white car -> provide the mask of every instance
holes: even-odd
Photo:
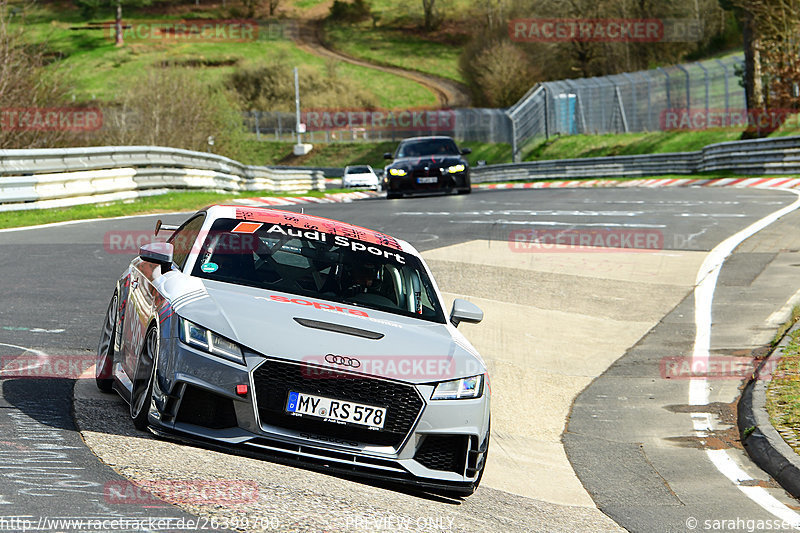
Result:
[[[358,187],[367,187],[376,190],[379,188],[379,179],[371,166],[366,165],[345,166],[342,182],[343,188]]]
[[[484,359],[456,328],[462,322],[480,322],[484,313],[472,303],[455,298],[450,314],[428,268],[413,246],[386,234],[342,222],[292,212],[240,206],[211,206],[193,215],[179,227],[156,226],[175,231],[167,243],[146,244],[115,284],[98,350],[97,385],[103,391],[116,390],[129,404],[133,425],[165,437],[220,446],[341,473],[410,484],[418,489],[462,496],[471,494],[480,482],[488,450],[490,430],[490,388]]]

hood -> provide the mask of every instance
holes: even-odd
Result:
[[[459,164],[466,164],[466,161],[461,155],[449,154],[447,155],[436,155],[408,157],[398,158],[392,161],[388,168],[397,167],[413,167],[436,166],[447,166]]]
[[[343,370],[350,370],[387,378],[417,383],[428,383],[480,374],[486,371],[484,362],[472,346],[456,331],[454,336],[447,325],[320,299],[208,280],[197,280],[203,283],[207,297],[193,300],[176,310],[179,315],[230,339],[259,354]],[[340,364],[346,360],[332,356],[348,357],[346,365]]]

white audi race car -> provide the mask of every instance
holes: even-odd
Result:
[[[117,391],[128,403],[133,424],[162,436],[347,473],[411,484],[421,489],[467,496],[476,490],[484,470],[490,434],[490,387],[484,360],[456,328],[460,322],[480,322],[484,313],[471,303],[457,298],[447,317],[441,295],[426,265],[412,245],[375,231],[327,219],[271,209],[217,205],[196,212],[179,227],[156,226],[174,232],[168,240],[145,245],[115,285],[98,348],[96,380],[101,391]]]

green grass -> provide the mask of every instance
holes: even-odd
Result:
[[[292,155],[292,143],[265,141],[258,141],[251,139],[241,148],[244,155],[241,161],[247,164],[341,167],[353,164],[368,164],[376,168],[382,168],[386,162],[383,158],[384,152],[394,152],[398,142],[370,143],[366,142],[350,143],[324,143],[315,144],[313,149],[307,156],[297,157]],[[466,157],[471,165],[476,165],[478,160],[484,160],[489,164],[509,162],[511,158],[511,147],[507,144],[496,144],[472,142],[459,143],[460,147],[469,147],[474,152]]]
[[[116,48],[107,30],[78,29],[71,31],[70,26],[86,26],[78,11],[69,5],[37,4],[25,15],[24,32],[28,42],[45,43],[46,48],[58,59],[47,68],[66,74],[73,88],[72,94],[78,101],[95,100],[102,102],[113,102],[117,97],[120,89],[136,83],[137,79],[146,68],[168,62],[180,62],[192,61],[207,65],[219,65],[191,69],[198,77],[209,84],[219,84],[239,66],[269,64],[272,58],[283,57],[291,64],[304,65],[325,73],[326,60],[300,50],[293,42],[283,39],[236,42],[187,42],[169,43],[153,41],[128,40],[124,47]],[[432,106],[437,102],[435,95],[428,89],[405,78],[367,68],[349,64],[340,64],[337,71],[340,76],[355,80],[375,94],[382,108],[402,108]],[[171,17],[128,10],[125,14],[125,21],[134,25],[143,21],[163,20]],[[94,22],[112,20],[109,13]],[[170,66],[169,68],[187,68],[191,67]]]
[[[462,49],[458,43],[454,44],[434,41],[406,28],[381,27],[373,28],[371,22],[364,22],[359,24],[345,25],[326,24],[326,38],[333,47],[342,52],[377,64],[388,65],[435,75],[460,82],[464,81],[458,68],[458,59]]]
[[[709,144],[739,139],[741,133],[737,131],[721,130],[652,132],[641,133],[561,136],[539,144],[524,155],[524,160],[555,159],[609,156],[694,151],[699,150]]]
[[[771,423],[784,439],[796,452],[800,453],[800,330],[795,330],[791,335],[790,340],[783,350],[782,356],[767,388],[766,397],[766,407]],[[794,307],[792,323],[800,317],[800,308]],[[789,322],[787,329],[792,325]]]

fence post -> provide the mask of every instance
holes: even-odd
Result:
[[[625,133],[629,133],[629,129],[627,120],[621,95],[619,88],[615,83],[614,85],[615,93],[622,122],[624,131]]]
[[[664,74],[665,78],[666,95],[667,101],[667,110],[672,108],[671,100],[670,81],[670,77],[668,73],[661,67],[657,67],[657,70],[663,74]]]
[[[519,146],[518,146],[516,121],[510,114],[506,113],[507,118],[510,122],[511,130],[512,159],[512,162],[516,163],[520,162]]]
[[[545,136],[546,140],[549,140],[549,123],[550,119],[549,114],[549,93],[547,85],[543,85],[544,99],[544,112],[545,118],[544,122]]]
[[[633,77],[627,73],[622,73],[623,77],[627,79],[630,85],[632,98],[631,101],[633,111],[632,122],[632,131],[641,131],[638,129],[639,125],[637,104],[636,86]]]
[[[710,85],[708,69],[701,63],[697,62],[696,64],[702,69],[704,74],[705,96],[705,105],[706,121],[709,113],[710,105]]]
[[[647,123],[648,131],[650,131],[652,127],[653,123],[652,118],[652,84],[653,80],[652,76],[648,76],[647,79],[648,86],[647,89],[647,98],[648,116]]]
[[[729,85],[729,76],[727,66],[720,59],[716,59],[716,62],[723,68],[724,86],[725,114],[727,118],[729,115],[730,98]]]
[[[689,109],[691,108],[690,82],[690,75],[688,71],[684,66],[679,64],[675,66],[679,69],[685,74],[686,78],[685,84],[686,94],[686,108]]]

